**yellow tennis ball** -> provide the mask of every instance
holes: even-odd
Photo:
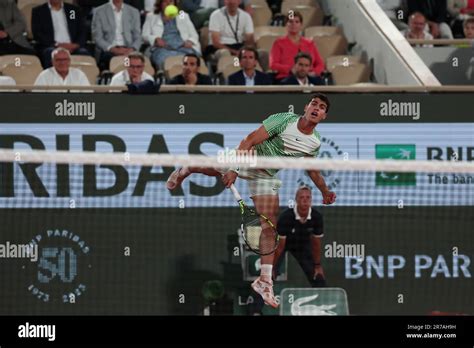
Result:
[[[176,17],[177,16],[179,11],[177,7],[174,5],[168,5],[165,9],[164,13],[167,17],[172,18]]]

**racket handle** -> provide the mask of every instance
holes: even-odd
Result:
[[[242,199],[239,193],[233,183],[230,187],[230,189],[232,192],[234,196],[238,202],[242,200]]]

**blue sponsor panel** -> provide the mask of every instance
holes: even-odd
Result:
[[[135,154],[155,153],[219,155],[223,151],[236,148],[241,140],[260,124],[211,124],[204,124],[33,124],[3,124],[0,134],[0,147],[18,149],[19,157],[17,163],[2,164],[0,172],[2,179],[0,187],[0,207],[66,208],[73,204],[76,208],[121,207],[223,207],[235,205],[232,197],[215,179],[196,174],[184,182],[182,191],[171,194],[165,188],[166,178],[174,168],[127,166],[94,166],[41,164],[29,166],[21,161],[21,151],[32,149],[109,152],[124,152],[131,156]],[[318,127],[322,144],[319,154],[319,158],[350,159],[381,159],[451,161],[474,161],[474,123],[390,124],[342,124],[323,124]],[[397,206],[401,204],[408,206],[474,205],[474,174],[392,173],[323,171],[328,186],[338,194],[337,206]],[[296,187],[303,182],[310,183],[309,177],[302,170],[284,170],[277,174],[284,183],[280,192],[280,205],[285,206],[291,204]],[[243,180],[238,180],[237,187],[244,197],[249,197],[247,185]]]

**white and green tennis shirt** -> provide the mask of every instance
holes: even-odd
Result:
[[[309,156],[313,157],[317,157],[321,143],[319,134],[315,129],[311,135],[302,133],[297,127],[298,121],[301,116],[293,113],[278,113],[270,116],[263,121],[263,125],[270,137],[262,143],[255,146],[258,156],[272,156],[295,157],[305,157]],[[272,175],[276,174],[279,170],[271,169],[266,170]]]

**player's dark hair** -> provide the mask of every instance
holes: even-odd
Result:
[[[196,54],[192,53],[190,53],[186,54],[183,58],[183,63],[186,57],[192,57],[196,58],[197,62],[197,66],[200,67],[201,63],[200,59]]]
[[[329,99],[325,94],[321,93],[316,93],[314,94],[313,94],[310,101],[316,98],[318,98],[322,101],[327,105],[326,112],[327,114],[329,111],[330,107],[330,103]]]

